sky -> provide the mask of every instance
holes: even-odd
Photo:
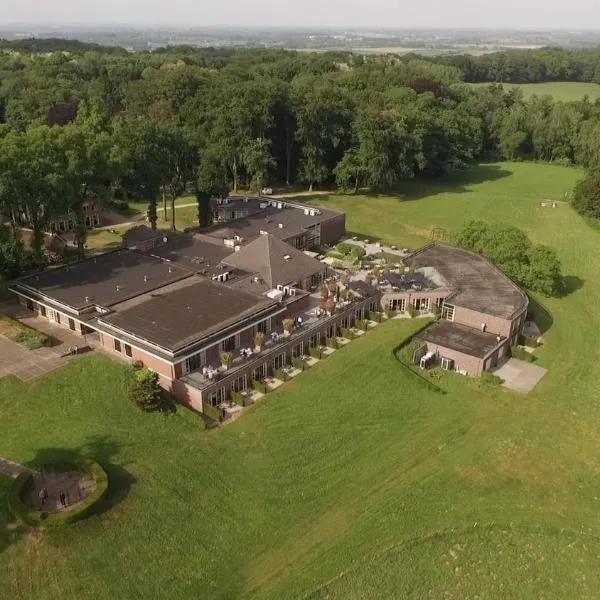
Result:
[[[50,25],[71,25],[75,24],[97,26],[109,24],[157,26],[179,25],[194,26],[224,25],[251,26],[315,26],[331,27],[338,26],[358,28],[383,26],[409,28],[456,27],[515,28],[600,29],[600,0],[454,0],[117,0],[0,0],[0,25],[5,26],[11,23]]]

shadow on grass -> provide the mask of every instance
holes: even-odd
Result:
[[[530,297],[529,302],[529,307],[528,312],[542,334],[546,333],[552,326],[554,321],[551,312],[538,301]]]
[[[561,287],[557,295],[559,297],[565,297],[582,288],[585,282],[579,276],[565,276],[562,278]]]
[[[3,500],[0,504],[0,554],[11,546],[17,543],[27,534],[27,527],[17,522],[9,511],[8,504],[6,500],[13,481],[10,477],[0,476],[0,500]]]
[[[126,499],[132,486],[136,483],[136,479],[125,469],[126,463],[119,464],[115,462],[115,458],[123,447],[123,445],[106,436],[91,436],[87,442],[76,448],[42,448],[37,450],[34,459],[26,465],[34,469],[47,465],[69,465],[81,459],[90,459],[100,464],[107,474],[109,482],[107,494],[93,514],[101,514],[116,506]]]

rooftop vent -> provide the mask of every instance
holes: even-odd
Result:
[[[278,225],[279,229],[283,229],[284,228],[284,224],[283,223],[279,223]]]
[[[119,284],[118,286],[117,284],[116,289],[117,292],[121,290],[121,286]]]
[[[307,215],[309,215],[309,211],[310,213],[309,209],[305,208],[304,210],[304,214]]]
[[[169,273],[172,273],[173,272],[173,268],[171,267],[169,267],[168,270]]]
[[[145,274],[144,276],[144,282],[147,282],[148,280],[148,278]]]
[[[282,202],[278,202],[277,204],[277,208],[280,209],[284,208],[283,207],[283,203]]]
[[[287,261],[291,260],[291,256],[289,254],[285,254],[283,258]]]
[[[87,296],[85,296],[85,302],[88,303],[89,301],[89,297]]]

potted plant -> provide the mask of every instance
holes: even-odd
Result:
[[[291,334],[293,329],[294,321],[291,319],[284,319],[282,322],[285,337],[289,337]]]
[[[256,333],[255,338],[255,351],[257,352],[261,352],[264,346],[265,342],[265,335],[264,333],[260,331]]]
[[[325,301],[325,305],[324,308],[328,314],[328,315],[332,315],[335,311],[336,305],[335,299],[331,297]]]
[[[232,364],[233,360],[233,356],[231,352],[221,352],[221,361],[222,367],[226,370],[230,368]]]

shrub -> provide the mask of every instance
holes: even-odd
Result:
[[[407,312],[410,318],[413,318],[417,316],[417,311],[413,305],[408,303]]]
[[[330,348],[334,349],[338,349],[338,343],[336,338],[334,337],[328,337],[326,341],[326,345]]]
[[[500,377],[494,374],[489,371],[483,371],[481,378],[482,383],[493,386],[499,386],[503,384],[504,380]]]
[[[247,406],[247,398],[245,395],[238,391],[231,390],[230,393],[230,397],[232,402],[233,402],[239,406],[243,407]]]
[[[364,320],[357,320],[355,323],[355,327],[360,330],[363,331],[368,331],[368,321]]]
[[[371,311],[370,313],[369,311],[369,318],[370,320],[375,322],[380,323],[382,319],[381,314],[381,313],[375,311]]]
[[[159,374],[146,368],[144,368],[134,372],[133,382],[130,389],[130,398],[139,408],[145,411],[152,411],[161,408],[161,389],[159,383]]]
[[[393,318],[394,314],[394,311],[389,308],[385,310],[385,314],[388,319],[389,319]]]
[[[510,355],[514,358],[527,362],[533,363],[536,359],[534,356],[523,348],[519,347],[514,347],[510,349]]]
[[[144,366],[144,364],[142,360],[137,359],[132,362],[132,365],[133,369],[138,370],[142,369]]]
[[[349,340],[353,340],[354,338],[354,332],[350,329],[346,328],[342,328],[341,333],[342,333],[342,337]]]
[[[264,394],[268,394],[268,388],[266,382],[261,380],[253,380],[252,383],[253,389]]]
[[[203,413],[205,416],[216,422],[221,422],[223,419],[223,412],[219,408],[212,405],[208,403],[203,403],[202,407]]]
[[[23,330],[16,335],[13,339],[13,341],[23,344],[26,347],[31,350],[40,348],[48,344],[49,339],[46,335],[36,331],[32,330]]]
[[[351,256],[356,259],[361,259],[366,256],[366,252],[364,248],[355,244],[341,242],[335,246],[336,251],[345,256]]]
[[[255,345],[261,348],[264,346],[265,342],[265,334],[262,332],[257,332],[254,339],[255,343]]]
[[[81,459],[67,465],[61,465],[60,470],[68,470],[84,472],[91,476],[95,483],[95,489],[90,495],[69,511],[54,513],[47,513],[31,507],[24,503],[22,499],[24,494],[28,492],[33,483],[32,473],[22,473],[14,481],[8,495],[8,503],[11,510],[20,520],[31,526],[43,528],[48,528],[61,526],[76,522],[91,515],[98,509],[108,490],[108,476],[102,467],[97,463],[88,459]],[[42,465],[45,471],[53,470],[53,465]]]
[[[519,341],[521,345],[533,348],[537,348],[540,345],[538,339],[534,337],[530,336],[521,336]]]
[[[279,369],[277,369],[273,371],[273,376],[277,379],[281,381],[286,382],[288,378],[285,372]]]
[[[221,352],[220,355],[221,360],[221,364],[227,368],[228,369],[230,368],[233,362],[233,356],[231,352]]]
[[[320,346],[310,346],[309,349],[309,356],[310,356],[317,359],[321,359],[322,357],[322,351]]]
[[[293,357],[291,361],[292,366],[296,369],[301,370],[299,371],[304,371],[305,367],[305,365],[304,360],[300,357]]]
[[[415,353],[420,349],[424,342],[417,340],[412,340],[410,343],[401,348],[398,352],[398,357],[403,363],[407,365],[411,365],[416,364],[414,358]]]

